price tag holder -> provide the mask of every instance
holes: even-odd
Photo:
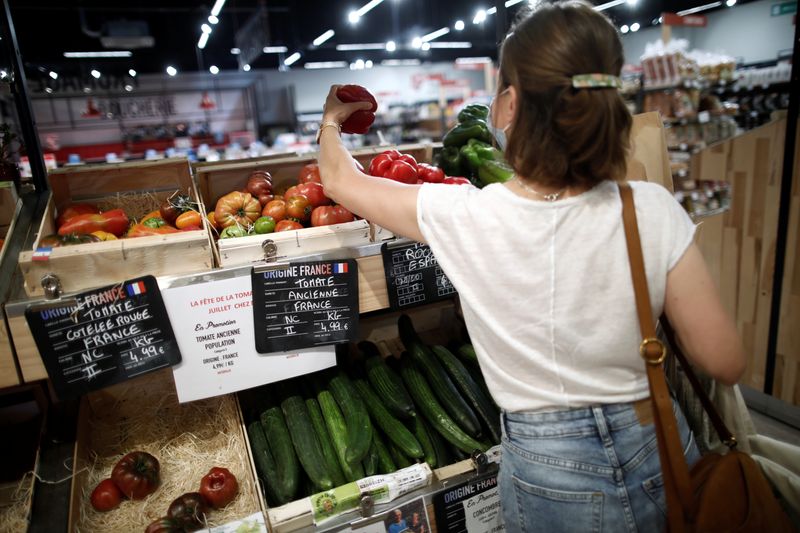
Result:
[[[451,298],[456,294],[456,290],[440,267],[429,246],[421,243],[414,242],[399,244],[383,243],[381,250],[391,309],[398,310]]]
[[[180,363],[181,357],[156,279],[152,276],[145,276],[114,285],[82,293],[61,303],[57,302],[33,306],[26,310],[26,318],[56,393],[62,399],[74,397],[166,367]]]
[[[273,353],[353,341],[358,339],[359,302],[357,261],[352,259],[338,261],[323,261],[301,262],[254,268],[252,274],[253,306],[256,351],[260,353]]]

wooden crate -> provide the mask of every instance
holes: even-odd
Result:
[[[0,263],[6,260],[6,251],[5,240],[12,235],[17,217],[21,206],[21,202],[17,195],[12,182],[0,182],[0,239],[3,239],[3,244],[0,248]],[[0,388],[16,385],[21,382],[14,356],[10,334],[4,312],[0,310]],[[4,299],[9,295],[0,295]]]
[[[348,223],[263,235],[217,240],[220,266],[225,267],[245,265],[264,258],[262,243],[268,239],[277,246],[277,260],[311,254],[333,249],[356,246],[387,238],[388,232],[363,220]],[[316,153],[307,155],[261,161],[234,162],[212,166],[204,166],[196,168],[196,178],[201,198],[209,210],[214,208],[218,199],[229,192],[243,189],[251,172],[255,170],[265,170],[271,173],[275,188],[279,189],[296,184],[298,174],[303,166],[316,161]],[[432,145],[409,145],[397,147],[400,151],[413,155],[420,161],[430,161]],[[353,156],[366,167],[374,156],[389,147],[373,147],[354,151]]]
[[[214,265],[212,246],[208,225],[204,218],[202,230],[68,246],[53,249],[48,261],[33,261],[33,255],[40,238],[56,232],[55,219],[57,212],[73,202],[98,202],[129,193],[146,191],[161,199],[165,199],[177,190],[187,193],[195,200],[199,200],[187,159],[169,159],[160,161],[139,162],[73,167],[51,171],[48,177],[52,191],[32,250],[20,253],[19,262],[24,278],[25,291],[30,296],[42,296],[41,278],[50,273],[57,275],[65,293],[114,283],[144,274],[173,275],[210,270]]]
[[[429,343],[442,343],[460,333],[460,323],[456,316],[455,305],[451,302],[441,302],[407,311],[383,314],[362,320],[359,325],[362,339],[371,341],[377,344],[383,356],[389,357],[400,352],[397,324],[397,320],[402,313],[411,314],[416,329],[423,340]],[[310,502],[304,497],[276,508],[269,508],[262,492],[258,490],[262,511],[268,518],[271,530],[277,533],[284,533],[313,528],[313,517]],[[443,483],[451,482],[467,473],[475,471],[472,460],[463,460],[435,469],[431,485],[400,499],[404,500],[430,494],[441,488]],[[358,518],[357,511],[353,511],[342,518],[353,520]],[[251,453],[250,462],[253,469],[253,474],[257,479],[258,475]],[[245,436],[250,452],[250,443],[245,429]],[[341,527],[337,520],[336,527]]]
[[[169,504],[182,493],[198,491],[202,477],[214,466],[226,467],[237,477],[240,491],[236,499],[224,509],[211,511],[207,518],[210,527],[248,516],[259,510],[258,489],[248,457],[249,451],[242,429],[241,415],[235,397],[229,395],[183,404],[178,403],[171,370],[165,369],[82,397],[78,420],[68,528],[70,532],[142,531],[152,521],[166,514]],[[97,482],[109,476],[114,464],[125,454],[138,449],[153,454],[160,462],[161,485],[153,494],[140,501],[124,500],[118,509],[105,513],[96,512],[90,505],[89,496]]]

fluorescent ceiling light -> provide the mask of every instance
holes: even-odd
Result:
[[[458,20],[455,22],[454,29],[457,31],[461,31],[464,29],[465,25],[463,21],[464,20]]]
[[[175,76],[177,73],[177,69],[171,65],[166,68],[166,73],[170,76]]]
[[[240,49],[235,47],[231,49],[230,53],[234,55],[238,55],[242,52],[241,51]]]
[[[360,19],[361,17],[378,5],[384,1],[382,0],[372,0],[357,10],[356,13]]]
[[[722,5],[722,1],[717,1],[707,4],[703,5],[693,8],[677,12],[677,15],[682,16],[689,15],[704,11],[718,7]]]
[[[99,58],[122,57],[132,57],[132,51],[91,51],[89,52],[64,52],[64,58]]]
[[[347,51],[370,50],[380,50],[385,48],[385,43],[352,43],[350,44],[340,44],[336,46],[336,51]]]
[[[496,7],[493,7],[486,10],[486,15],[493,15],[496,13],[497,9]]]
[[[94,69],[90,72],[95,79],[99,79],[101,77],[101,73],[98,70]]]
[[[201,26],[201,30],[203,33],[210,34],[212,31],[212,29],[208,24],[204,23]]]
[[[219,18],[217,16],[211,15],[208,18],[209,23],[213,24],[211,25],[215,25],[219,22]]]
[[[350,11],[348,15],[348,21],[352,24],[356,24],[359,20],[360,18],[356,11]]]
[[[640,28],[640,24],[638,23],[633,23],[630,27],[630,31],[633,32],[637,32]]]
[[[422,43],[422,42],[421,38],[417,36],[412,39],[412,47],[418,49],[421,47]]]
[[[51,94],[53,93],[53,89],[49,87],[46,87],[45,90],[46,93]]]
[[[198,48],[203,49],[204,49],[208,41],[209,35],[208,33],[202,33],[199,39],[197,44]]]
[[[213,16],[218,16],[221,11],[221,10],[224,5],[226,0],[216,0],[216,1],[213,6],[210,13]]]
[[[128,84],[129,85],[125,85],[124,88],[127,92],[131,92],[133,90],[133,86]]]
[[[595,11],[603,11],[623,4],[628,0],[613,0],[594,7]]]
[[[483,64],[492,62],[491,58],[487,57],[460,57],[455,60],[455,64]]]
[[[288,51],[288,48],[284,46],[265,46],[267,47],[263,47],[262,52],[266,54],[267,53],[284,53]]]
[[[318,46],[322,44],[328,40],[336,34],[333,29],[329,29],[313,40],[313,45]]]
[[[449,33],[450,31],[449,27],[444,27],[425,35],[421,37],[422,42],[427,42],[438,38]]]
[[[213,65],[209,67],[209,70],[212,75],[216,75],[218,74],[220,70],[219,69],[216,65]]]
[[[462,48],[471,48],[472,44],[469,42],[452,41],[454,42],[440,41],[442,42],[437,42],[425,43],[430,45],[431,48],[447,49]]]
[[[430,50],[431,46],[431,43],[427,42],[425,42],[421,44],[421,48],[423,51],[427,51]]]
[[[524,0],[507,0],[505,3],[505,7],[510,7],[523,1]]]
[[[373,62],[372,60],[369,60],[365,61],[365,66],[368,70],[369,69],[373,68]]]
[[[623,34],[627,34],[629,31],[629,26],[627,25],[622,25],[620,28],[621,33]]]
[[[473,24],[479,24],[485,21],[487,16],[487,12],[483,10],[479,10],[473,19]]]
[[[128,73],[131,77],[135,77],[137,74],[137,72],[133,69],[129,69]]]
[[[50,70],[49,75],[53,80],[56,80],[58,78],[58,74],[55,72]]]
[[[726,0],[725,4],[726,4],[727,7],[732,7],[736,5],[737,1],[738,0]]]
[[[295,52],[285,59],[284,64],[284,65],[289,66],[293,64],[301,58],[301,54],[299,52]]]
[[[421,61],[418,59],[389,59],[381,61],[381,65],[386,66],[417,66],[421,64]]]
[[[248,72],[251,70],[251,66],[248,64],[244,64],[242,68],[243,71]]]
[[[304,64],[304,68],[309,69],[319,69],[342,68],[347,68],[349,64],[345,61],[327,61],[323,62],[310,62]]]
[[[396,43],[393,41],[388,41],[385,46],[386,51],[390,52],[394,52],[396,49]]]

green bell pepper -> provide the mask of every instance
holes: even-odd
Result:
[[[443,169],[446,175],[451,176],[459,176],[464,174],[463,170],[464,166],[462,158],[458,148],[453,146],[443,148],[438,157],[439,157],[438,166]]]
[[[462,146],[460,150],[462,157],[467,163],[472,171],[476,172],[483,162],[489,160],[502,160],[502,153],[494,148],[489,144],[476,139],[469,139],[466,145]]]
[[[486,142],[491,142],[492,137],[489,131],[485,121],[476,119],[460,123],[446,133],[443,139],[443,145],[446,147],[454,146],[459,147],[467,143],[469,139],[477,139]]]
[[[508,164],[503,161],[488,160],[484,160],[478,169],[478,175],[481,181],[486,184],[495,183],[502,183],[511,179],[514,175],[514,171]]]
[[[483,104],[475,103],[466,106],[458,113],[458,122],[468,122],[466,121],[477,119],[486,121],[488,119],[489,107]]]

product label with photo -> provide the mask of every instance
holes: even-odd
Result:
[[[262,355],[256,351],[252,304],[251,276],[241,276],[236,278],[212,281],[164,290],[163,297],[181,351],[184,355],[182,363],[172,368],[179,400],[185,402],[235,392],[313,372],[335,365],[335,347],[323,347]]]
[[[442,270],[429,246],[421,243],[409,243],[398,245],[386,243],[381,248],[388,291],[391,308],[397,310],[450,298],[456,294],[456,290]]]
[[[156,281],[153,276],[145,276],[115,285],[84,292],[70,299],[60,306],[48,304],[26,310],[26,318],[56,393],[62,399],[74,397],[181,362],[181,355]]]
[[[255,348],[260,353],[296,350],[353,341],[358,339],[359,299],[357,262],[353,259],[333,261],[301,262],[254,270],[252,274],[252,310],[255,326]]]

